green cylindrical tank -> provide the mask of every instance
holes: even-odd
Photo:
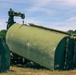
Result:
[[[60,67],[62,63],[63,59],[63,55],[65,47],[66,39],[66,37],[64,36],[68,35],[67,33],[58,31],[56,30],[46,28],[42,27],[35,26],[31,26],[16,24],[12,25],[8,30],[6,36],[6,40],[7,44],[9,47],[11,51],[19,55],[29,59],[39,64],[52,70],[58,68],[56,67]]]

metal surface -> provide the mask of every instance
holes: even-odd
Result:
[[[0,38],[0,72],[4,72],[8,70],[9,70],[10,66],[10,51],[4,39]]]
[[[66,70],[74,69],[76,67],[74,65],[76,64],[75,60],[76,58],[75,54],[76,56],[75,52],[75,50],[74,46],[75,48],[74,37],[66,37],[62,39],[57,48],[55,54],[55,69]],[[64,43],[64,41],[65,41],[65,42]],[[60,48],[61,48],[61,49],[60,50]]]
[[[12,25],[17,22],[14,21],[14,16],[18,16],[22,18],[23,20],[25,18],[25,14],[19,13],[21,12],[16,12],[11,9],[8,11],[8,16],[9,16],[7,24],[7,28],[8,30],[10,26],[11,28],[11,24]]]
[[[15,24],[13,25],[9,28],[7,32],[6,39],[7,44],[12,52],[13,52],[19,55],[29,59],[39,64],[52,70],[56,68],[54,66],[57,58],[57,56],[55,60],[56,48],[57,48],[60,41],[68,34],[66,34],[54,31],[47,30],[45,29],[32,26],[26,26],[18,24]],[[62,50],[63,47],[64,49],[63,45],[65,42],[63,39],[63,43],[61,42],[62,45],[59,45],[60,46],[62,46],[58,49]],[[61,54],[62,53],[58,54],[61,55]],[[60,59],[59,60],[60,62]]]

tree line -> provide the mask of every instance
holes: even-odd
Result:
[[[68,30],[67,32],[71,34],[76,34],[76,30]]]

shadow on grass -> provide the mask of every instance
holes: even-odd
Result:
[[[23,68],[30,68],[39,70],[42,69],[49,70],[49,69],[42,66],[38,64],[33,62],[30,62],[26,64],[14,64],[11,66],[15,66]]]

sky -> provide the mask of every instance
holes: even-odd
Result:
[[[25,18],[24,20],[25,24],[33,23],[34,24],[39,25],[50,28],[63,31],[74,30],[76,30],[76,0],[0,0],[0,30],[6,29],[7,23],[6,23],[8,20],[8,12],[11,7],[14,11],[23,13],[25,14]],[[15,17],[15,21],[18,23],[22,24],[22,20],[23,21],[20,17]]]

